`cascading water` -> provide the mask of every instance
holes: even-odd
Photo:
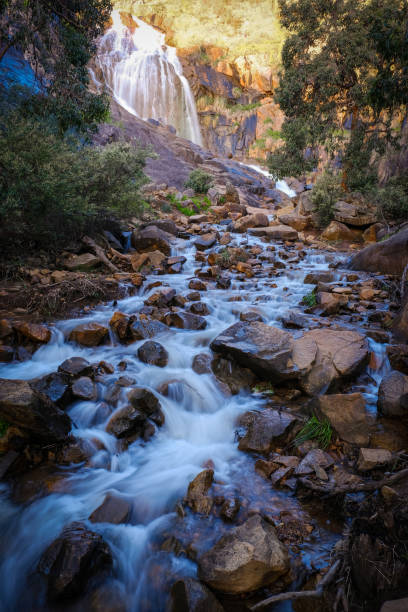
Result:
[[[112,16],[113,24],[99,42],[95,61],[104,82],[117,102],[129,112],[145,120],[151,118],[173,126],[179,135],[201,146],[202,140],[194,98],[187,80],[183,75],[182,67],[177,57],[176,49],[165,44],[165,35],[136,17],[130,17],[130,24],[124,25],[119,11],[113,11]],[[96,85],[101,85],[96,76],[95,70],[91,70],[91,75]]]

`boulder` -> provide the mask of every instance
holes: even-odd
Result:
[[[257,213],[244,216],[237,220],[233,225],[233,231],[238,233],[242,233],[246,231],[250,228],[267,227],[269,226],[269,220],[267,215],[261,212],[257,212]]]
[[[31,387],[46,396],[52,402],[61,407],[65,408],[71,400],[70,378],[68,374],[58,373],[52,373],[30,383]]]
[[[156,227],[161,230],[165,232],[174,236],[178,236],[178,230],[176,225],[175,222],[170,219],[166,218],[167,219],[159,219],[149,222],[148,226],[146,227]]]
[[[179,329],[196,330],[201,330],[206,328],[207,322],[205,318],[199,315],[187,312],[177,312],[165,314],[164,322],[170,327],[175,327]]]
[[[163,263],[166,259],[166,255],[158,250],[150,252],[138,253],[133,253],[130,257],[130,261],[132,268],[136,273],[141,271],[147,273],[154,269],[161,268]]]
[[[65,528],[61,534],[46,550],[42,555],[38,564],[37,570],[47,583],[47,595],[50,600],[66,600],[84,593],[89,583],[97,578],[103,579],[110,572],[112,565],[112,556],[109,548],[100,535],[89,530],[83,523],[75,522]]]
[[[132,440],[143,436],[147,423],[147,418],[145,414],[131,405],[126,405],[113,413],[106,427],[106,431],[117,438],[124,438]]]
[[[397,316],[394,320],[392,327],[393,332],[395,337],[405,342],[408,342],[408,302],[406,300]]]
[[[408,415],[408,376],[398,371],[393,371],[383,377],[380,385],[378,395],[378,401],[377,406],[379,411],[383,416],[390,417],[399,417]]]
[[[203,234],[196,239],[194,243],[194,247],[195,246],[197,250],[202,251],[206,250],[210,248],[215,245],[217,238],[217,237],[216,233],[206,233],[208,234]]]
[[[239,423],[246,426],[246,432],[239,442],[239,449],[243,451],[255,452],[267,455],[281,445],[286,444],[296,420],[293,416],[288,413],[270,409],[265,409],[258,412],[252,411],[244,414]]]
[[[72,393],[75,398],[85,401],[95,401],[97,397],[97,392],[96,387],[93,381],[88,377],[80,377],[73,383],[72,388]]]
[[[268,241],[281,240],[288,240],[290,241],[298,239],[298,232],[291,227],[284,225],[269,226],[271,227],[257,228],[249,229],[248,233],[255,236],[264,238]]]
[[[50,443],[60,442],[65,440],[71,429],[71,419],[43,394],[35,390],[25,381],[0,379],[0,418],[6,422],[23,430],[35,439]]]
[[[92,371],[92,367],[90,363],[85,359],[81,357],[73,357],[64,361],[58,368],[58,372],[69,375],[70,377],[74,377],[88,374]]]
[[[274,527],[262,519],[258,514],[250,518],[244,523],[219,539],[211,549],[198,558],[198,575],[200,579],[216,590],[226,593],[237,594],[250,592],[274,582],[289,570],[289,557],[286,549],[277,537]]]
[[[376,223],[378,219],[378,213],[376,208],[364,202],[352,202],[338,201],[334,204],[333,211],[335,221],[349,225],[360,227],[370,225]]]
[[[211,356],[205,353],[201,353],[194,356],[192,364],[192,368],[194,372],[200,375],[203,374],[211,373]]]
[[[132,233],[131,241],[133,247],[139,252],[149,252],[157,250],[168,256],[171,254],[171,243],[173,239],[172,235],[156,226],[151,226]]]
[[[81,255],[73,255],[68,259],[64,263],[66,268],[71,271],[89,271],[101,265],[101,261],[96,255],[89,253],[85,253]]]
[[[164,367],[167,365],[169,356],[167,351],[160,343],[150,340],[139,347],[137,352],[139,360],[145,363],[155,365],[159,367]]]
[[[398,345],[387,345],[387,353],[390,363],[392,369],[397,370],[403,373],[408,375],[408,344],[400,344]]]
[[[290,213],[286,214],[278,215],[278,219],[280,223],[286,226],[292,227],[294,229],[299,232],[304,230],[308,226],[309,222],[309,218],[305,216],[295,213]]]
[[[72,330],[69,335],[69,340],[77,343],[83,346],[92,347],[100,345],[108,338],[109,332],[108,328],[95,322],[90,322],[88,323],[83,323]]]
[[[223,612],[224,609],[211,591],[197,580],[190,578],[183,578],[174,583],[171,589],[169,606],[168,607],[168,612]]]
[[[131,512],[131,505],[125,499],[109,493],[106,496],[102,504],[97,508],[94,511],[89,517],[89,521],[93,523],[105,523],[120,524],[125,523],[129,520]]]
[[[195,512],[208,515],[210,512],[213,505],[213,501],[211,497],[207,495],[209,490],[211,487],[213,482],[214,472],[212,469],[207,469],[199,473],[199,474],[190,482],[185,500],[188,506]]]
[[[129,392],[127,397],[132,406],[152,420],[159,426],[163,424],[165,419],[164,414],[162,413],[160,401],[158,399],[150,390],[143,387],[136,387]]]
[[[321,235],[321,238],[328,241],[342,241],[355,242],[357,239],[356,233],[345,225],[337,221],[332,221],[326,228]]]
[[[164,332],[169,331],[167,326],[160,321],[152,320],[138,320],[130,324],[129,330],[129,334],[133,340],[140,340],[144,339],[151,338],[159,334]]]
[[[249,391],[252,385],[255,383],[256,377],[250,369],[242,367],[237,363],[228,359],[226,359],[219,355],[217,355],[211,362],[211,369],[216,378],[223,384],[227,386],[232,394],[238,394],[240,391],[245,390]]]
[[[390,451],[385,449],[377,448],[360,448],[359,455],[357,463],[357,469],[360,471],[369,471],[388,464],[392,461],[392,455]]]
[[[404,229],[387,240],[369,246],[362,250],[351,258],[348,265],[349,269],[401,276],[408,262],[408,229]]]
[[[48,343],[51,338],[51,332],[46,326],[29,322],[13,322],[13,328],[22,336],[34,342],[43,343]]]
[[[209,315],[210,311],[208,307],[205,303],[201,302],[194,302],[188,307],[188,311],[198,315],[205,316]]]
[[[361,446],[366,446],[369,442],[369,435],[368,416],[365,407],[365,400],[361,393],[324,395],[317,398],[315,407],[316,415],[321,419],[327,419],[340,438],[349,443]]]
[[[207,290],[207,286],[205,282],[204,282],[199,279],[193,279],[189,281],[188,288],[195,291],[205,291]]]
[[[327,316],[336,314],[340,309],[341,306],[346,304],[348,300],[346,296],[336,294],[328,292],[317,292],[317,302],[320,307],[319,311],[321,315]]]

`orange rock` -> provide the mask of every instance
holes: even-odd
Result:
[[[13,333],[13,329],[11,323],[6,319],[1,319],[0,322],[0,338],[4,338],[12,334]]]
[[[51,339],[51,333],[49,329],[43,325],[27,322],[17,322],[12,325],[16,331],[26,338],[35,342],[46,343]]]
[[[107,337],[109,333],[108,329],[106,327],[94,322],[86,323],[77,326],[69,335],[69,340],[76,342],[81,345],[89,347],[97,346],[103,342]]]

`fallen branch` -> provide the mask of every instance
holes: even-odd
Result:
[[[115,248],[110,247],[110,253],[115,257],[122,261],[126,262],[126,263],[130,264],[130,262],[131,256],[128,254],[123,254],[114,249]]]
[[[119,270],[107,257],[104,251],[101,247],[96,244],[94,240],[87,236],[82,237],[82,242],[92,249],[99,260],[113,272],[117,273]]]
[[[321,597],[324,590],[333,580],[340,566],[341,561],[337,560],[323,578],[319,582],[316,586],[315,590],[311,591],[297,591],[282,593],[269,597],[266,599],[259,602],[250,608],[250,610],[258,610],[270,604],[284,601],[301,599],[304,598],[312,598]]]
[[[305,477],[300,479],[300,482],[307,488],[313,491],[324,494],[330,497],[343,494],[362,492],[370,492],[381,488],[384,486],[389,486],[405,478],[408,478],[408,468],[407,468],[395,473],[388,477],[378,481],[373,481],[365,482],[353,485],[347,485],[335,487],[331,487],[326,485],[319,485],[315,483],[308,478]]]

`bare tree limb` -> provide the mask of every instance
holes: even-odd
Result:
[[[323,578],[319,582],[314,591],[297,591],[282,593],[267,598],[249,608],[251,611],[258,610],[270,604],[285,601],[306,598],[310,598],[321,597],[324,590],[333,580],[340,566],[341,561],[337,560]]]
[[[378,481],[370,481],[352,485],[337,486],[319,485],[313,482],[308,478],[305,477],[300,479],[300,482],[307,488],[313,491],[324,494],[330,497],[332,496],[349,493],[366,492],[374,491],[383,487],[384,486],[389,486],[405,478],[408,478],[408,468],[395,473],[388,477]]]
[[[82,242],[92,249],[99,260],[113,272],[117,273],[119,270],[107,257],[103,249],[95,243],[95,241],[88,236],[84,236],[82,239]]]

